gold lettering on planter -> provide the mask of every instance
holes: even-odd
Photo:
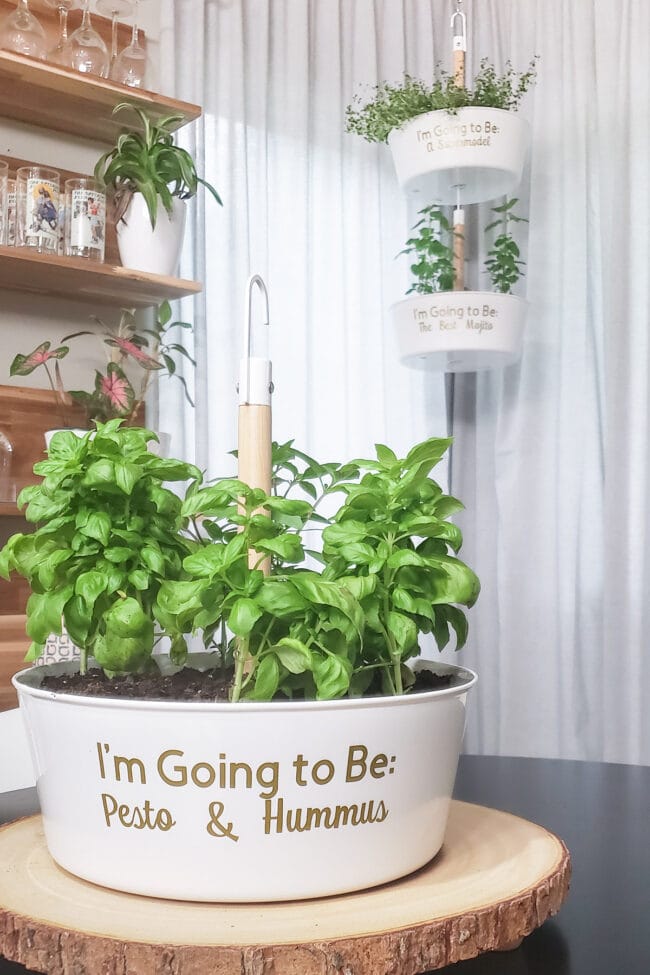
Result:
[[[492,145],[492,136],[499,132],[499,126],[490,120],[467,123],[456,120],[449,116],[446,122],[438,123],[431,129],[416,129],[416,141],[422,145],[428,153],[442,150],[464,148],[473,148]]]
[[[172,758],[183,759],[185,753],[178,749],[168,749],[159,756],[157,763],[157,771],[160,778],[165,784],[174,787],[184,787],[191,783],[199,788],[210,788],[218,780],[220,789],[253,788],[253,779],[261,789],[259,795],[263,798],[271,798],[276,795],[279,787],[279,762],[263,762],[254,771],[252,766],[244,762],[227,762],[225,754],[221,752],[219,763],[216,767],[205,761],[198,762],[193,765],[185,762],[173,764]]]
[[[352,744],[336,759],[324,756],[307,757],[299,752],[292,761],[288,756],[286,769],[279,761],[265,761],[258,764],[241,761],[230,761],[225,752],[220,752],[215,763],[202,757],[196,761],[188,757],[183,749],[169,748],[145,761],[137,756],[112,754],[111,744],[96,741],[98,771],[100,780],[112,780],[123,788],[151,785],[157,771],[159,783],[174,789],[181,788],[211,790],[207,804],[207,819],[202,820],[205,831],[212,837],[239,841],[234,824],[227,818],[224,801],[214,797],[225,791],[256,791],[263,804],[262,826],[265,834],[306,832],[315,829],[334,829],[382,823],[390,815],[385,800],[377,797],[346,803],[328,804],[327,786],[338,779],[339,788],[382,778],[395,772],[396,756],[381,752],[373,753],[364,743]],[[106,827],[167,832],[177,825],[171,810],[137,794],[137,803],[123,802],[112,793],[102,791],[99,801]],[[287,807],[285,798],[278,795],[284,776],[298,787],[312,786],[324,789],[326,797],[323,805]],[[200,829],[202,815],[199,810],[195,824]]]
[[[206,827],[207,832],[213,837],[218,838],[227,838],[237,842],[240,836],[234,833],[233,824],[230,820],[227,824],[221,823],[221,818],[224,812],[225,806],[221,801],[210,802],[209,809],[210,820]]]
[[[345,826],[357,826],[384,822],[390,813],[382,800],[373,800],[347,805],[339,804],[332,806],[285,809],[284,799],[280,796],[276,801],[265,799],[264,828],[265,834],[288,832],[303,832],[318,828],[335,829]]]
[[[476,306],[467,306],[467,319],[465,325],[466,328],[481,333],[494,330],[495,320],[498,320],[498,310],[486,303],[482,307]]]
[[[144,764],[141,759],[135,757],[129,758],[125,756],[113,755],[113,774],[116,782],[122,782],[122,768],[125,768],[129,784],[135,782],[135,771],[137,768],[140,784],[146,784],[146,773]],[[96,742],[100,769],[100,774],[102,779],[106,779],[106,772],[101,743]],[[103,747],[107,754],[110,750],[110,746],[104,742]]]
[[[389,765],[389,760],[385,754],[380,753],[368,763],[368,749],[363,745],[356,745],[349,748],[345,782],[356,782],[364,778],[368,772],[375,779],[383,778]],[[391,764],[394,764],[394,757],[391,757]],[[393,774],[391,769],[388,774]]]
[[[103,793],[101,797],[106,826],[110,828],[114,825],[119,825],[126,828],[157,830],[167,832],[176,824],[169,810],[163,807],[155,811],[148,799],[142,806],[135,806],[131,807],[127,804],[120,804],[115,797],[107,793]],[[118,822],[113,823],[114,816]]]

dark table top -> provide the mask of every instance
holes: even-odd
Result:
[[[545,826],[563,838],[572,855],[573,877],[570,895],[560,913],[527,938],[517,951],[486,955],[444,969],[454,975],[649,975],[650,963],[650,768],[553,760],[462,756],[455,797],[509,811]],[[35,789],[0,795],[0,823],[37,811]],[[24,975],[26,968],[0,959],[0,975]]]

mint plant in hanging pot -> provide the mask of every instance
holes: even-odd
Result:
[[[173,131],[182,117],[174,114],[158,120],[151,119],[145,111],[127,103],[119,103],[114,110],[114,114],[129,110],[139,115],[142,131],[125,131],[119,137],[114,147],[102,155],[95,167],[95,177],[106,185],[112,201],[120,255],[123,266],[152,273],[166,275],[174,274],[178,264],[184,231],[186,210],[185,201],[197,195],[199,185],[203,185],[219,205],[223,203],[216,189],[197,174],[194,161],[188,151],[175,144]]]
[[[405,297],[391,306],[390,313],[397,337],[402,362],[410,367],[455,372],[468,372],[504,366],[515,362],[520,356],[527,309],[526,300],[511,293],[523,272],[519,246],[513,233],[513,226],[528,222],[514,212],[518,201],[515,197],[492,209],[494,216],[484,231],[492,236],[483,272],[489,275],[494,290],[456,290],[454,246],[458,234],[447,208],[435,204],[424,208],[403,252],[411,260],[410,269],[413,281]]]
[[[275,446],[274,493],[269,496],[232,478],[205,484],[198,469],[179,461],[163,460],[146,449],[151,433],[110,422],[82,439],[59,433],[38,472],[45,479],[19,499],[36,530],[10,539],[0,554],[0,575],[20,571],[32,585],[27,625],[36,657],[48,632],[66,625],[84,651],[81,677],[70,664],[26,670],[14,679],[36,746],[40,798],[48,847],[54,859],[73,874],[116,889],[177,899],[236,901],[281,900],[325,895],[379,884],[412,871],[434,856],[443,839],[464,724],[466,698],[475,676],[461,667],[416,661],[429,634],[442,649],[453,635],[459,648],[468,636],[464,609],[478,596],[478,579],[458,557],[462,534],[449,518],[463,506],[430,476],[450,442],[428,439],[401,458],[381,444],[369,459],[321,464],[287,444]],[[188,655],[190,640],[200,640],[208,654]],[[93,856],[77,841],[80,821]],[[260,570],[268,556],[272,563],[269,577]],[[168,655],[154,655],[162,640]]]
[[[391,149],[399,183],[404,189],[420,192],[423,198],[444,203],[456,202],[457,186],[462,185],[462,203],[483,202],[512,192],[520,182],[529,140],[528,124],[516,114],[526,93],[536,81],[536,58],[523,73],[517,73],[509,61],[502,75],[484,58],[471,85],[461,84],[438,65],[432,82],[426,82],[406,74],[400,83],[383,82],[374,88],[366,100],[357,95],[346,111],[347,130],[371,142],[387,143]]]

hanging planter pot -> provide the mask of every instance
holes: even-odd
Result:
[[[126,210],[116,225],[118,247],[122,266],[131,269],[164,276],[171,276],[175,274],[179,262],[183,239],[186,215],[185,201],[174,197],[171,217],[159,201],[155,228],[152,228],[150,216],[144,197],[139,193],[134,193]]]
[[[400,187],[420,194],[426,202],[454,203],[457,199],[457,188],[462,187],[462,201],[467,204],[487,201],[512,192],[520,184],[529,141],[529,124],[513,112],[492,108],[468,107],[459,109],[455,115],[445,111],[435,111],[417,116],[392,131],[388,138]]]
[[[390,311],[397,336],[401,361],[410,367],[451,372],[470,372],[507,366],[520,358],[528,303],[523,299],[514,295],[480,291],[459,291],[410,296],[392,305]]]
[[[274,901],[318,897],[371,887],[404,876],[428,862],[442,846],[465,722],[466,698],[477,677],[463,668],[438,664],[419,665],[452,678],[449,687],[401,696],[320,701],[227,702],[138,700],[76,696],[39,687],[44,675],[74,672],[73,663],[24,670],[13,679],[27,724],[35,762],[45,834],[50,854],[64,869],[94,883],[124,891],[165,898],[234,902]]]

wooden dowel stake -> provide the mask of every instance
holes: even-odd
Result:
[[[239,408],[238,453],[238,479],[253,489],[261,489],[267,494],[271,493],[272,482],[271,431],[271,407],[266,405],[252,404],[242,404]],[[261,555],[252,549],[249,553],[249,565],[252,569],[259,561]],[[268,576],[270,572],[270,558],[266,558],[258,567]]]
[[[463,50],[453,50],[453,75],[455,84],[461,88],[465,86],[465,74],[466,52]]]
[[[454,286],[454,290],[459,291],[463,291],[465,286],[465,240],[464,233],[465,229],[464,212],[462,208],[458,207],[454,210],[453,223],[453,230],[454,234],[453,241]]]

